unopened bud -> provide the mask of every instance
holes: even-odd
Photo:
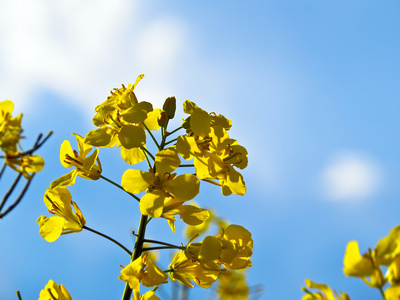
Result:
[[[159,126],[164,127],[166,127],[168,123],[169,119],[167,113],[164,111],[162,111],[159,120],[158,118],[158,122]]]
[[[169,119],[173,119],[175,115],[176,107],[176,98],[174,97],[168,97],[165,101],[163,107],[163,109],[166,113]]]

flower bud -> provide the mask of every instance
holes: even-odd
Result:
[[[167,113],[164,111],[162,111],[160,115],[160,119],[159,117],[158,122],[159,126],[164,127],[166,127],[168,123],[169,119]]]
[[[169,119],[173,119],[175,114],[176,108],[176,98],[174,97],[168,97],[165,101],[163,106],[163,110],[165,111]]]

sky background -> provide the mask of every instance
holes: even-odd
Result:
[[[190,99],[209,112],[221,113],[234,122],[229,135],[249,150],[249,167],[242,172],[249,192],[244,196],[223,197],[218,188],[204,184],[195,200],[202,207],[211,207],[221,216],[250,230],[254,240],[253,266],[247,272],[250,286],[262,285],[264,290],[260,299],[300,299],[305,278],[328,284],[333,288],[348,293],[352,300],[380,299],[379,292],[369,288],[359,279],[345,277],[342,270],[345,247],[350,240],[358,240],[362,252],[373,246],[400,222],[400,100],[400,1],[284,0],[280,1],[189,1],[67,0],[2,0],[0,6],[0,100],[11,99],[15,104],[14,115],[23,112],[24,147],[29,149],[38,134],[54,130],[54,135],[38,152],[47,161],[44,171],[37,175],[24,200],[0,225],[0,299],[16,299],[15,290],[20,289],[24,300],[36,298],[50,278],[65,285],[75,299],[120,299],[125,283],[117,279],[121,266],[130,262],[125,253],[109,242],[86,231],[61,237],[52,244],[40,237],[36,219],[41,215],[49,215],[43,201],[43,193],[53,180],[68,172],[59,163],[59,146],[67,138],[75,148],[74,132],[83,135],[95,128],[91,121],[95,106],[104,101],[112,88],[134,82],[139,73],[146,75],[134,91],[140,101],[150,101],[158,108],[168,96],[176,96],[179,110],[175,122],[177,128],[183,115],[181,108],[182,101]],[[78,179],[77,184],[69,189],[86,218],[88,226],[114,237],[129,248],[133,247],[132,231],[139,223],[138,204],[105,182]],[[118,182],[128,166],[115,149],[100,149],[104,175]],[[148,237],[186,243],[181,234],[182,221],[173,236],[165,220],[154,220],[148,229]],[[195,288],[189,299],[204,299],[213,292]],[[3,180],[0,192],[4,193],[7,186]]]

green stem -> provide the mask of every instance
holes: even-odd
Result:
[[[177,137],[176,139],[171,140],[165,143],[164,146],[165,146],[172,143],[177,141]]]
[[[177,167],[194,167],[194,164],[182,164]]]
[[[135,195],[126,191],[123,187],[111,180],[102,175],[100,175],[100,179],[101,178],[106,181],[112,184],[125,192],[134,198],[139,202],[140,202],[140,198],[139,198]]]
[[[90,228],[86,226],[83,226],[82,228],[92,232],[101,236],[111,241],[120,247],[131,256],[132,254],[132,252],[130,251],[124,246],[120,243],[114,239],[102,233]]]
[[[148,239],[144,239],[143,242],[150,243],[154,243],[163,245],[172,247],[177,248],[181,248],[181,246],[177,246],[172,244],[160,241]]]
[[[171,135],[183,128],[184,127],[180,127],[176,129],[171,132],[167,133],[167,136]]]
[[[386,298],[383,290],[382,287],[380,287],[378,288],[384,300],[386,300]]]
[[[16,293],[18,297],[19,300],[22,300],[22,298],[19,290],[17,290]]]
[[[131,262],[135,260],[140,257],[142,252],[143,244],[145,233],[147,220],[148,216],[142,215],[141,218],[139,226],[138,234],[136,240],[135,247],[132,255],[131,256]],[[130,300],[131,298],[132,290],[130,287],[128,281],[125,285],[124,294],[123,292],[122,300]]]
[[[179,249],[183,250],[186,248],[182,246],[160,246],[158,247],[146,247],[142,248],[142,251],[161,250],[164,249]]]
[[[160,147],[160,146],[155,138],[144,122],[142,122],[142,124],[150,135],[153,140],[153,141],[159,150],[161,150]]]

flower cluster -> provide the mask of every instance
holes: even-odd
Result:
[[[390,286],[383,292],[387,299],[398,299],[400,296],[400,225],[392,229],[388,235],[379,241],[374,249],[368,249],[368,251],[362,255],[360,253],[357,241],[352,241],[348,243],[344,259],[344,273],[348,276],[359,277],[370,287],[379,289],[382,292],[385,285],[389,282]],[[388,267],[385,276],[382,267]]]
[[[244,169],[248,162],[246,149],[227,134],[233,123],[223,116],[207,112],[188,100],[183,103],[183,111],[190,115],[179,127],[171,131],[167,130],[169,123],[176,115],[176,97],[167,97],[162,108],[153,108],[151,103],[137,100],[134,90],[144,75],[140,75],[134,84],[111,90],[111,95],[101,104],[96,107],[93,123],[98,128],[88,132],[84,137],[74,133],[78,146],[78,150],[73,150],[69,141],[63,141],[60,151],[60,163],[67,168],[73,168],[70,172],[53,181],[45,192],[44,201],[50,213],[56,216],[38,218],[40,236],[50,242],[56,241],[60,235],[87,230],[100,235],[115,243],[130,255],[130,263],[122,269],[119,279],[127,282],[123,299],[129,300],[133,292],[134,300],[147,299],[159,299],[155,294],[157,287],[168,282],[168,278],[193,288],[192,281],[204,288],[209,288],[217,279],[220,274],[232,270],[242,270],[251,266],[251,260],[253,242],[250,231],[241,226],[220,224],[220,234],[206,236],[203,241],[196,243],[189,242],[187,246],[179,246],[156,240],[150,240],[145,237],[147,227],[151,219],[165,219],[174,233],[177,215],[190,227],[195,228],[203,227],[204,231],[210,223],[212,214],[208,210],[190,202],[199,194],[201,182],[220,186],[223,195],[244,195],[246,191],[244,180],[238,169]],[[103,180],[124,191],[138,202],[141,218],[137,233],[137,239],[132,252],[114,239],[86,226],[86,221],[67,188],[75,183],[77,177],[92,180]],[[104,176],[99,158],[100,152],[99,148],[119,147],[121,158],[131,166],[146,161],[147,169],[129,168],[122,174],[120,184]],[[153,250],[161,249],[179,249],[170,262],[168,270],[163,270],[150,258]],[[155,288],[141,295],[140,286]],[[155,155],[151,152],[152,146],[148,145],[149,136],[154,143]],[[193,164],[182,164],[181,157],[185,160],[193,159]],[[183,135],[177,135],[178,130],[187,129]],[[156,139],[154,131],[159,131],[160,141]],[[191,171],[182,173],[192,167]],[[152,244],[158,244],[155,248]]]
[[[0,102],[0,149],[5,153],[5,163],[14,170],[22,174],[25,178],[29,180],[32,178],[32,174],[41,171],[44,165],[44,161],[42,157],[38,155],[32,155],[31,151],[24,153],[20,145],[20,141],[23,130],[21,126],[22,113],[15,117],[12,116],[14,106],[13,102],[9,100]]]

